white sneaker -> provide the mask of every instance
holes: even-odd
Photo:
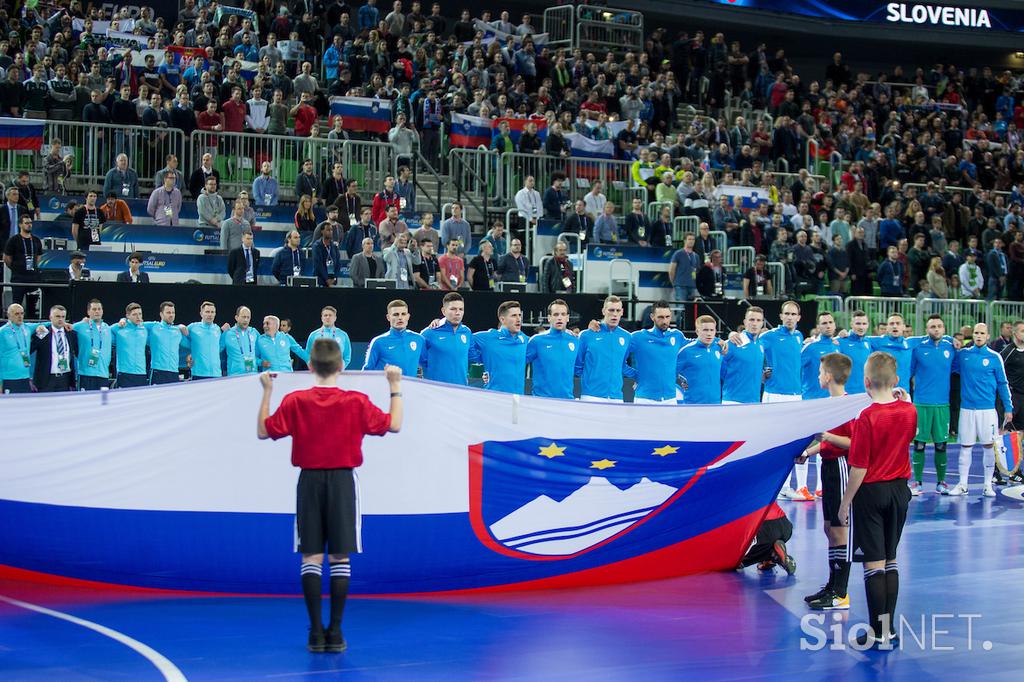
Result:
[[[983,488],[982,497],[996,497],[997,495],[993,487],[990,485]]]
[[[922,492],[921,487],[921,483],[914,481],[909,484],[909,486],[912,496],[919,496]]]
[[[807,501],[807,497],[802,493],[789,487],[787,491],[788,498],[786,499],[797,501]]]
[[[791,487],[787,486],[781,489],[776,499],[786,500],[790,500],[795,499],[791,496],[794,494],[794,490]]]
[[[963,496],[968,494],[968,490],[967,487],[962,485],[958,483],[958,484],[948,490],[945,494],[951,496]]]

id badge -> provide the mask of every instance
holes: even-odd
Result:
[[[403,282],[407,282],[408,280],[408,271],[404,268],[400,270],[400,281]]]
[[[244,367],[246,372],[251,372],[255,371],[255,361],[253,357],[244,357],[243,361],[244,363]]]
[[[756,293],[758,297],[760,297],[764,295],[765,291],[765,289],[763,285],[759,284],[756,289]]]
[[[572,284],[572,280],[568,277],[563,277],[562,282],[563,286],[567,289],[571,288]]]
[[[325,262],[325,267],[330,270],[333,266],[333,259],[328,258]]]
[[[69,363],[67,357],[62,357],[58,359],[57,364],[58,371],[63,373],[69,371]]]
[[[580,231],[578,234],[580,240],[585,240],[586,238],[586,232],[584,231]]]
[[[272,200],[272,195],[270,194],[266,194],[264,195],[265,203],[266,205],[270,205]]]
[[[100,232],[98,228],[95,227],[90,229],[91,242],[95,244],[100,244]]]
[[[450,275],[449,278],[451,288],[454,289],[458,288],[458,278],[454,275]]]
[[[399,201],[400,205],[400,210],[404,210],[405,209],[407,204],[407,200],[405,197],[401,197]]]
[[[20,353],[22,362],[24,367],[30,367],[30,355],[23,351]]]
[[[715,286],[715,295],[717,296],[721,296],[723,291],[722,287],[722,283],[716,281]]]
[[[130,186],[127,184],[123,184],[122,190],[122,194],[124,197],[128,197],[130,193]]]
[[[356,223],[356,219],[355,214],[351,213],[348,216],[350,225],[354,225]]]
[[[30,256],[26,256],[25,261],[25,267],[28,272],[34,270],[34,258]]]
[[[297,277],[301,275],[301,268],[296,266],[294,267],[293,268],[293,276]]]
[[[644,239],[646,234],[646,228],[642,227],[638,227],[638,236],[642,239]]]
[[[27,203],[27,207],[29,211],[34,211],[35,209],[34,203],[32,201],[28,201]]]
[[[173,217],[173,212],[171,207],[169,206],[165,206],[164,211],[165,216],[169,217]]]
[[[98,349],[92,348],[89,354],[88,361],[88,366],[93,367],[97,366],[100,356]]]
[[[519,277],[519,282],[521,283],[525,283],[527,278],[525,274],[520,274]]]
[[[250,272],[245,273],[247,274],[245,279],[246,283],[252,283],[254,280],[254,274]]]
[[[892,285],[895,286],[899,286],[900,282],[899,283],[899,279],[898,275],[893,277]]]

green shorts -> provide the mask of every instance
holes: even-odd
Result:
[[[949,405],[923,405],[915,404],[918,421],[915,441],[927,443],[945,443],[949,435],[950,411]]]

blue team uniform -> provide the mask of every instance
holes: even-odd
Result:
[[[347,368],[351,360],[351,343],[348,334],[344,331],[337,327],[327,328],[323,326],[311,332],[307,339],[305,350],[308,356],[311,352],[313,344],[317,338],[329,338],[334,340],[339,344],[342,354],[342,369]]]
[[[260,372],[261,362],[257,340],[260,335],[253,327],[248,327],[244,330],[235,325],[220,336],[220,348],[226,356],[227,376],[233,376]]]
[[[177,373],[179,369],[179,351],[183,337],[178,325],[166,323],[162,321],[145,322],[144,325],[148,333],[147,342],[150,349],[152,369],[169,372]],[[125,327],[131,326],[130,321]],[[127,371],[122,370],[119,366],[119,371]]]
[[[362,370],[383,370],[386,365],[390,364],[400,367],[403,376],[417,376],[425,340],[421,334],[407,330],[397,330],[392,328],[387,332],[373,338],[368,346]]]
[[[190,350],[193,364],[191,370],[192,377],[212,378],[222,376],[221,349],[220,341],[222,334],[221,328],[214,323],[194,322],[187,326],[189,334],[183,342]]]
[[[1005,413],[1012,413],[1013,409],[1012,399],[1010,395],[1003,360],[999,353],[986,346],[980,347],[972,346],[956,354],[952,370],[960,374],[961,409],[980,410],[995,409],[995,400],[997,392],[1002,401]]]
[[[633,357],[632,365],[636,372],[637,386],[635,392],[635,398],[661,401],[676,399],[676,362],[680,351],[689,341],[679,330],[673,329],[662,331],[654,328],[632,332],[628,353]]]
[[[257,355],[260,359],[261,369],[277,372],[293,372],[292,353],[308,364],[309,356],[303,348],[290,334],[278,331],[273,337],[267,334],[261,334],[257,340]],[[268,366],[263,365],[269,362]]]
[[[818,378],[821,357],[829,353],[838,352],[839,348],[834,337],[822,337],[817,340],[805,344],[801,352],[801,368],[802,396],[804,400],[829,397],[829,390],[821,388]]]
[[[599,331],[584,330],[579,337],[579,349],[576,360],[575,375],[581,377],[581,396],[619,400],[623,400],[622,389],[623,377],[636,379],[636,370],[627,363],[631,342],[631,334],[620,327],[610,330],[606,324],[602,322]]]
[[[28,380],[31,375],[31,339],[38,325],[25,323],[18,325],[9,322],[0,328],[0,380]]]
[[[921,341],[923,337],[893,337],[889,334],[880,337],[876,336],[868,337],[872,350],[885,352],[893,356],[897,364],[898,386],[910,393],[911,363],[911,355],[913,350]]]
[[[73,329],[77,335],[78,345],[77,370],[79,375],[108,379],[113,344],[111,327],[102,320],[97,324],[89,320],[75,323]]]
[[[764,350],[759,340],[743,330],[739,333],[749,341],[741,347],[730,341],[728,353],[722,358],[722,400],[740,403],[759,403],[761,399],[761,386],[764,364]]]
[[[760,335],[759,340],[764,351],[766,366],[771,367],[772,371],[764,386],[764,392],[783,395],[801,395],[801,352],[804,340],[803,334],[797,329],[790,331],[783,325]]]
[[[914,382],[913,402],[918,405],[931,406],[948,406],[950,402],[950,378],[957,351],[951,342],[943,338],[937,341],[927,338],[912,350],[910,372]]]
[[[489,381],[483,388],[495,391],[523,394],[525,389],[525,376],[527,337],[521,332],[514,334],[503,328],[473,333],[469,355],[470,362],[481,362],[489,376]]]
[[[526,364],[532,366],[532,395],[541,397],[574,399],[574,374],[579,342],[578,338],[572,334],[563,330],[549,329],[531,337],[527,345]]]
[[[469,351],[473,333],[469,328],[461,324],[456,328],[446,321],[434,329],[428,328],[421,332],[424,342],[424,351],[421,355],[420,361],[424,372],[424,378],[435,381],[458,385],[466,385],[469,360]]]
[[[686,387],[683,391],[682,404],[721,404],[721,389],[722,355],[716,339],[709,345],[704,345],[698,339],[685,345],[678,354],[676,372],[686,380]]]
[[[864,366],[872,350],[870,342],[864,337],[851,332],[845,338],[839,338],[838,351],[851,359],[851,371],[845,388],[848,394],[862,394],[866,392],[864,384]]]
[[[112,340],[115,350],[116,366],[118,374],[147,375],[146,359],[146,349],[149,337],[149,331],[145,323],[137,325],[127,320],[123,328],[118,325],[112,326]]]

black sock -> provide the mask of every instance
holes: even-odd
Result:
[[[825,587],[826,589],[831,590],[834,588],[836,577],[835,566],[836,558],[835,547],[829,547],[828,552],[828,557],[829,577]]]
[[[882,626],[884,617],[886,617],[886,572],[882,569],[864,570],[864,580],[869,617],[869,624],[875,637],[880,639],[886,631]]]
[[[321,600],[322,584],[322,565],[310,562],[303,562],[300,570],[304,598],[309,617],[311,629],[315,631],[323,629],[322,620]]]
[[[341,562],[331,563],[330,594],[331,598],[330,609],[330,617],[329,630],[340,629],[343,613],[349,589],[351,570],[350,563],[347,559]]]
[[[885,572],[886,586],[886,614],[888,615],[890,631],[895,632],[895,620],[894,615],[897,602],[899,587],[899,580],[898,565],[896,560],[886,562]]]
[[[851,564],[847,559],[847,545],[840,545],[830,549],[833,558],[830,561],[830,566],[833,576],[832,589],[839,596],[844,597],[848,595],[848,584]]]

